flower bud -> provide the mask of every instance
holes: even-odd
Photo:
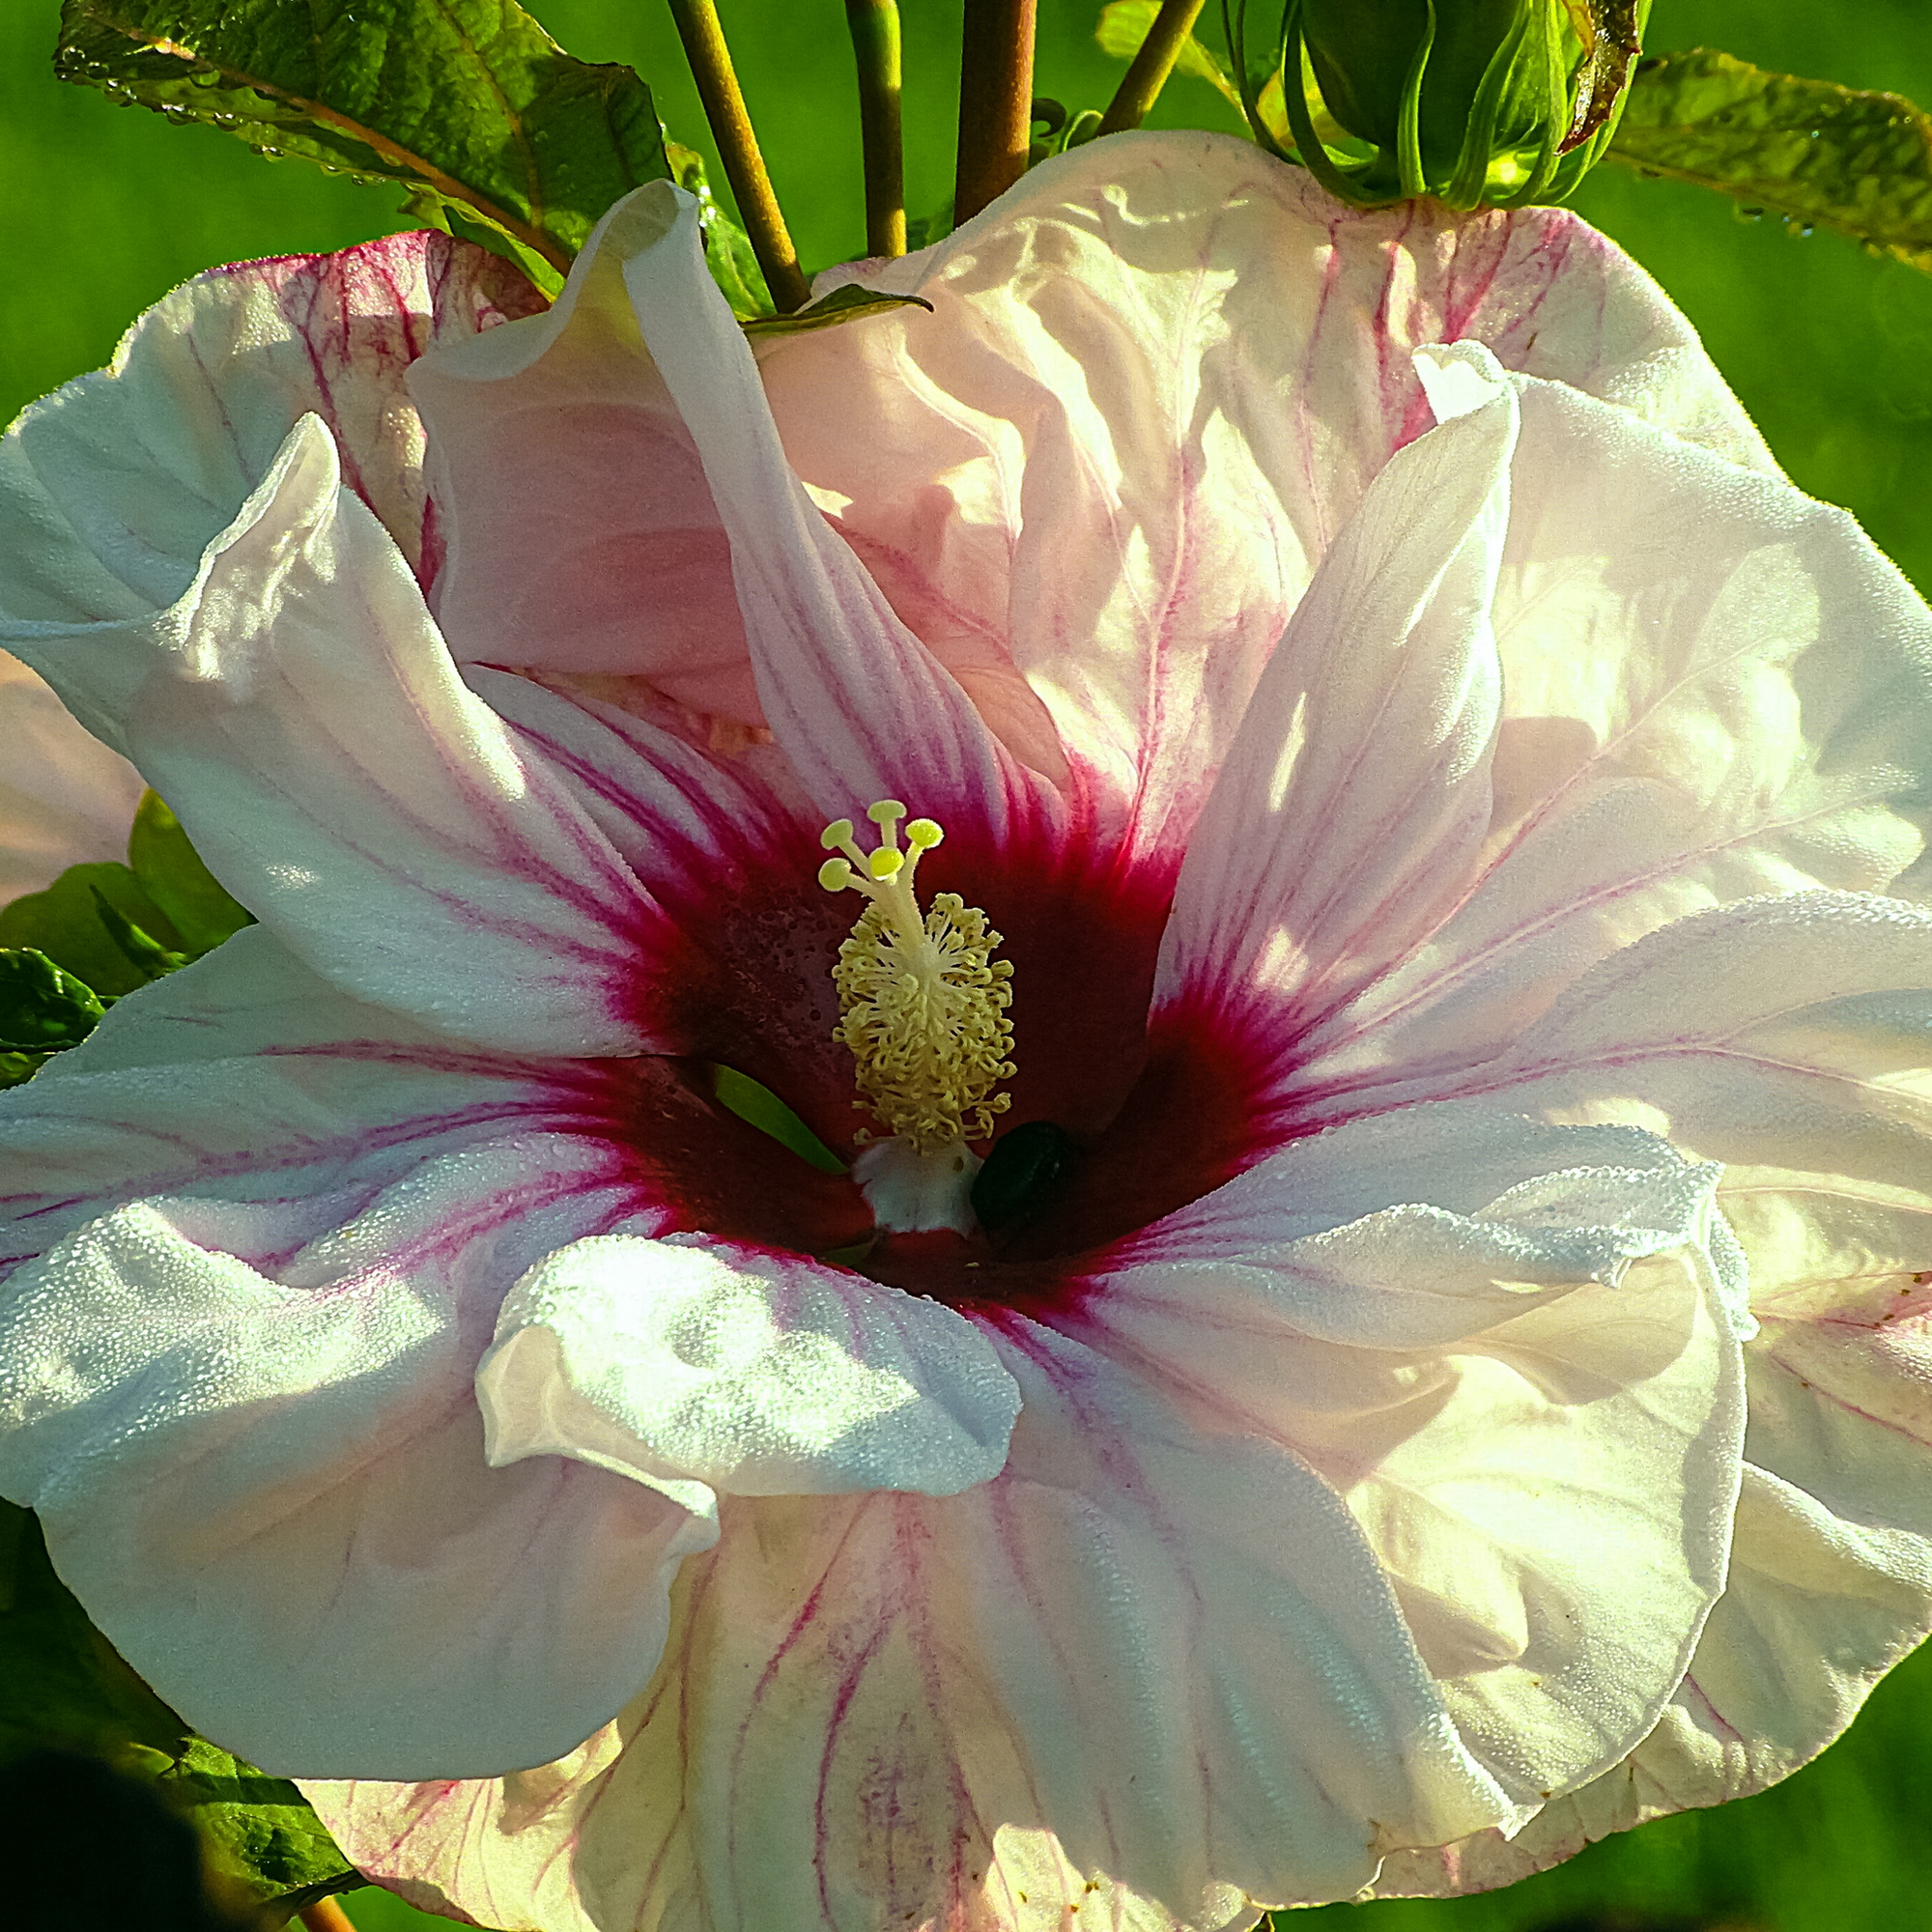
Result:
[[[1429,193],[1458,208],[1561,199],[1606,146],[1638,46],[1649,0],[1299,0],[1288,10],[1285,74],[1293,75],[1303,53],[1321,106],[1354,149],[1331,150],[1316,135],[1312,102],[1300,87],[1284,88],[1297,156],[1332,188],[1353,202],[1373,204]]]

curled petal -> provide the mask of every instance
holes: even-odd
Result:
[[[639,190],[634,202],[639,227],[623,273],[644,338],[696,444],[731,547],[733,577],[764,715],[810,794],[830,817],[880,797],[942,800],[993,839],[1009,838],[1034,810],[1052,810],[1052,794],[1009,758],[960,687],[901,624],[866,570],[810,499],[785,458],[750,349],[704,268],[696,203],[660,183]]]
[[[694,1236],[653,1240],[614,1233],[552,1253],[520,1283],[502,1309],[495,1343],[477,1372],[492,1463],[502,1466],[532,1456],[567,1456],[636,1478],[706,1514],[713,1491],[744,1495],[835,1494],[875,1488],[948,1495],[990,1479],[1001,1467],[1020,1397],[993,1350],[963,1317],[942,1306],[792,1255],[725,1252]]]
[[[622,276],[625,261],[661,232],[655,196],[619,203],[593,231],[554,308],[514,327],[440,345],[410,371],[410,391],[430,430],[430,481],[448,550],[438,588],[437,612],[460,660],[566,671],[607,671],[641,677],[695,711],[761,723],[732,582],[728,544],[694,444],[643,343]]]
[[[606,1212],[606,1162],[572,1141],[508,1140],[439,1158],[392,1184],[257,1205],[164,1198],[130,1204],[84,1227],[12,1277],[0,1316],[6,1492],[41,1513],[54,1564],[123,1655],[203,1731],[270,1770],[397,1776],[472,1775],[556,1756],[601,1725],[654,1665],[667,1630],[668,1583],[681,1558],[713,1540],[713,1526],[658,1493],[569,1461],[488,1467],[469,1378],[501,1293],[528,1260]]]
[[[209,553],[182,601],[146,624],[50,631],[21,644],[94,730],[121,744],[175,809],[215,875],[291,947],[345,990],[422,1017],[452,1034],[510,1049],[574,1053],[633,1052],[641,1042],[627,1003],[654,920],[635,876],[538,763],[521,757],[497,718],[462,685],[399,554],[365,507],[340,485],[334,445],[314,416],[298,425],[261,486]]]

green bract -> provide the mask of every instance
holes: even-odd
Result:
[[[1245,112],[1263,144],[1302,162],[1334,192],[1356,205],[1372,206],[1428,194],[1458,210],[1555,201],[1569,193],[1608,144],[1639,43],[1649,0],[1286,0],[1276,45],[1257,72],[1245,28],[1245,0],[1232,0],[1228,24]],[[1281,129],[1263,94],[1280,91]]]

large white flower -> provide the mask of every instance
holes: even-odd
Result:
[[[124,1653],[213,1739],[308,1786],[352,1858],[412,1895],[505,1927],[1013,1926],[1228,1924],[1266,1903],[1494,1882],[1648,1812],[1747,1791],[1815,1752],[1927,1622],[1932,1488],[1924,1480],[1932,618],[1846,519],[1791,490],[1656,290],[1570,216],[1356,215],[1247,147],[1206,136],[1130,136],[1048,165],[941,247],[861,276],[931,304],[749,351],[704,274],[692,207],[655,186],[611,212],[552,312],[526,316],[475,259],[428,242],[202,280],[154,312],[116,366],[27,413],[0,449],[1,635],[164,794],[260,926],[142,994],[1,1105],[9,1208],[0,1310],[0,1482],[43,1514],[55,1562]],[[1013,1030],[1000,1135],[1051,1123],[1071,1169],[989,1231],[962,1210],[979,1088],[886,997],[840,1021],[830,968],[862,905],[814,882],[821,826],[886,799],[912,807],[926,929],[972,952],[982,908],[1012,972],[948,981],[990,1065]],[[860,1073],[892,1139],[833,1173],[716,1103],[713,1066],[759,1080],[849,1157]],[[329,308],[392,345],[327,364],[294,290],[357,289]],[[328,365],[368,407],[316,407],[299,371]]]

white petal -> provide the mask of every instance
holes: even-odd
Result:
[[[640,1037],[628,1007],[656,919],[628,867],[536,761],[522,757],[495,715],[461,684],[403,560],[374,517],[340,484],[333,444],[313,416],[296,429],[259,490],[206,555],[194,583],[177,605],[143,626],[46,627],[14,640],[95,731],[121,744],[176,810],[215,876],[294,950],[343,989],[499,1048],[581,1054],[637,1050]]]
[[[1255,1900],[1346,1896],[1366,1880],[1385,1843],[1431,1842],[1463,1819],[1508,1819],[1513,1809],[1457,1745],[1360,1534],[1333,1495],[1287,1457],[1258,1441],[1197,1433],[1153,1390],[1075,1344],[1014,1322],[1002,1347],[1026,1397],[1007,1470],[958,1497],[727,1498],[717,1551],[687,1566],[664,1669],[599,1747],[551,1779],[419,1789],[310,1788],[348,1855],[379,1878],[399,1870],[471,1915],[515,1923],[703,1926],[943,1924],[967,1932],[1060,1932],[1071,1908],[1123,1929],[1246,1924]]]
[[[173,292],[133,325],[109,368],[82,378],[26,411],[0,442],[0,622],[69,624],[134,618],[178,601],[194,579],[198,559],[268,472],[289,432],[305,413],[318,413],[342,450],[347,483],[380,518],[413,567],[425,550],[421,426],[403,393],[404,370],[431,342],[483,331],[540,303],[535,291],[500,258],[442,235],[419,232],[389,236],[332,255],[287,257],[216,269]]]
[[[1505,366],[1573,384],[1769,470],[1765,448],[1679,315],[1640,269],[1572,214],[1546,209],[1470,218],[1421,203],[1375,213],[1340,209],[1304,171],[1275,162],[1247,142],[1205,133],[1136,133],[1047,162],[935,249],[822,277],[917,294],[934,304],[778,343],[759,363],[788,454],[908,624],[987,710],[1004,721],[1043,699],[1050,721],[1001,728],[1017,748],[1059,745],[1093,776],[1111,834],[1127,823],[1144,846],[1178,845],[1238,724],[1250,692],[1316,564],[1387,459],[1431,421],[1409,356],[1419,345],[1466,338],[1488,343]],[[1046,752],[1018,754],[1051,772]]]
[[[526,1066],[453,1051],[432,1031],[350,1000],[291,956],[269,930],[256,925],[240,932],[208,957],[124,998],[82,1045],[60,1054],[0,1105],[0,1268],[43,1253],[62,1236],[121,1202],[204,1187],[242,1201],[329,1194],[351,1171],[377,1181],[406,1173],[431,1152],[503,1134],[506,1121],[544,1125],[551,1102]]]
[[[255,1205],[162,1198],[116,1209],[12,1276],[0,1310],[5,1492],[41,1513],[55,1566],[127,1659],[201,1731],[270,1770],[394,1776],[478,1775],[556,1756],[602,1724],[654,1667],[667,1630],[668,1583],[681,1556],[711,1542],[712,1526],[651,1491],[567,1461],[489,1468],[469,1381],[502,1292],[533,1259],[607,1214],[608,1157],[597,1148],[533,1136],[448,1154],[389,1186]]]
[[[752,354],[703,264],[696,203],[661,183],[638,191],[639,251],[625,263],[624,275],[646,342],[696,447],[731,547],[732,570],[764,715],[811,797],[829,816],[848,815],[879,797],[901,796],[921,811],[946,805],[998,841],[1038,812],[1055,813],[1054,795],[1007,754],[964,692],[902,625],[864,568],[813,505],[786,462]],[[643,245],[647,214],[662,237]]]
[[[1931,1424],[1924,1263],[1932,1236],[1932,1084],[1925,1042],[1932,1028],[1932,920],[1905,904],[1814,894],[1718,912],[1664,929],[1594,973],[1525,1038],[1533,1080],[1505,1089],[1508,1100],[1559,1118],[1645,1121],[1728,1166],[1719,1200],[1749,1260],[1751,1311],[1759,1331],[1746,1346],[1750,1422],[1729,1577],[1676,1697],[1628,1761],[1544,1814],[1507,1844],[1482,1836],[1438,1858],[1391,1862],[1382,1886],[1392,1891],[1451,1891],[1510,1883],[1602,1835],[1666,1812],[1749,1794],[1804,1764],[1848,1723],[1870,1688],[1932,1625],[1932,1516],[1925,1504]]]
[[[1513,393],[1489,384],[1482,407],[1426,435],[1391,459],[1325,556],[1259,685],[1187,849],[1163,947],[1155,1008],[1175,1001],[1230,1011],[1245,1035],[1293,1036],[1371,974],[1396,964],[1462,890],[1490,820],[1489,760],[1497,718],[1500,681],[1489,613],[1509,511],[1508,467],[1517,428]]]
[[[1677,1686],[1723,1577],[1744,1418],[1743,1377],[1725,1266],[1712,1252],[1714,1169],[1690,1166],[1655,1137],[1618,1129],[1561,1130],[1454,1107],[1418,1110],[1303,1141],[1143,1237],[1152,1260],[1099,1280],[1083,1306],[1099,1347],[1127,1353],[1227,1429],[1259,1435],[1304,1458],[1346,1496],[1386,1570],[1465,1744],[1514,1799],[1530,1808],[1617,1761],[1649,1730]],[[1447,1205],[1424,1191],[1432,1169],[1454,1178]]]
[[[1492,613],[1503,667],[1504,713],[1491,770],[1496,805],[1483,865],[1453,910],[1403,964],[1297,1043],[1298,1071],[1279,1100],[1321,1119],[1354,1107],[1368,1084],[1415,1079],[1414,1091],[1455,1091],[1448,1076],[1491,1057],[1591,965],[1672,919],[1754,896],[1814,887],[1922,896],[1932,882],[1932,621],[1923,605],[1845,516],[1554,384],[1521,382],[1522,427],[1513,472],[1511,525]]]
[[[700,1510],[708,1489],[748,1495],[822,1494],[887,1488],[946,1496],[990,1479],[1004,1463],[1019,1393],[980,1331],[952,1310],[797,1256],[720,1249],[696,1236],[653,1240],[612,1234],[552,1254],[515,1288],[476,1378],[495,1465],[541,1455],[567,1455],[636,1478]]]

